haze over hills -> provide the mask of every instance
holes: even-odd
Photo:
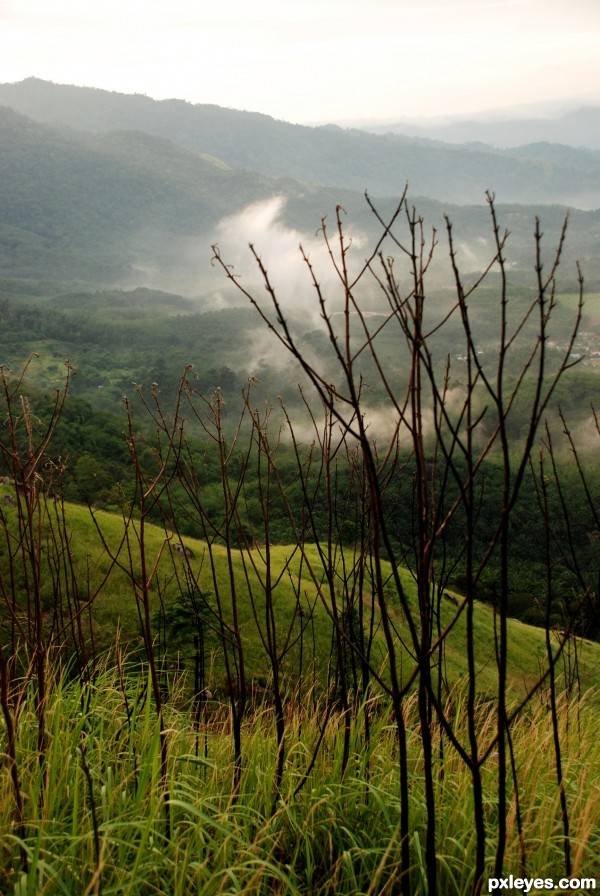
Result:
[[[211,244],[228,242],[235,261],[251,241],[275,254],[280,270],[292,256],[298,261],[298,242],[316,244],[315,231],[323,215],[333,216],[338,202],[346,211],[350,229],[364,242],[379,233],[380,225],[368,208],[362,193],[345,188],[322,187],[289,178],[275,178],[232,166],[210,154],[187,149],[167,139],[138,130],[93,133],[43,124],[5,107],[0,108],[0,276],[6,278],[130,286],[144,285],[195,294],[203,291],[206,277],[218,278],[210,266]],[[444,230],[444,212],[449,214],[460,237],[461,263],[474,270],[486,263],[492,250],[489,216],[486,206],[453,206],[436,199],[418,199],[416,203],[428,226]],[[600,212],[572,211],[565,261],[581,260],[590,276],[595,270],[600,229]],[[515,264],[531,265],[531,238],[535,210],[522,205],[503,206],[504,220],[512,231],[511,252]],[[544,227],[549,241],[557,238],[565,211],[560,205],[543,210]],[[377,200],[386,215],[396,202],[400,189],[391,197]],[[565,147],[547,147],[560,159]],[[232,130],[231,141],[239,142]]]
[[[429,197],[452,203],[483,203],[486,189],[495,192],[499,202],[561,204],[589,210],[600,206],[600,152],[565,147],[559,158],[550,156],[543,146],[524,147],[518,151],[507,152],[486,146],[456,146],[400,135],[373,135],[357,129],[347,130],[335,126],[311,127],[290,124],[256,113],[242,112],[210,105],[195,105],[179,100],[154,101],[147,96],[118,94],[96,89],[59,85],[32,78],[17,83],[0,85],[0,102],[26,115],[50,123],[99,133],[123,129],[141,131],[165,138],[185,148],[217,157],[232,167],[248,169],[270,177],[290,177],[307,183],[364,191],[376,196],[397,196],[408,181],[412,195]]]
[[[583,147],[594,150],[600,150],[600,105],[586,105],[551,116],[534,116],[516,117],[508,114],[468,119],[457,117],[444,120],[403,120],[383,122],[355,121],[339,122],[348,127],[357,127],[376,134],[397,134],[420,137],[452,143],[481,143],[504,148],[518,147],[534,143],[559,143],[574,147]]]
[[[190,152],[163,139],[137,132],[122,132],[108,136],[47,127],[4,107],[0,111],[1,180],[0,185],[0,231],[3,250],[0,261],[0,272],[7,277],[32,277],[44,275],[47,279],[79,279],[90,282],[138,282],[151,274],[149,266],[159,267],[183,252],[182,240],[196,237],[226,214],[271,193],[272,185],[256,174],[233,171],[216,159]]]
[[[578,211],[576,206],[600,206],[600,153],[554,144],[538,144],[516,150],[470,149],[403,137],[382,137],[336,127],[304,128],[256,114],[174,100],[162,101],[30,79],[0,88],[0,193],[0,276],[6,279],[55,281],[69,289],[81,286],[143,286],[196,295],[224,286],[210,266],[211,244],[228,242],[233,263],[245,253],[251,240],[270,254],[289,283],[290,258],[298,259],[298,243],[316,247],[315,231],[324,215],[332,222],[337,204],[342,205],[357,248],[379,234],[380,226],[363,199],[365,187],[384,214],[390,212],[408,180],[409,194],[429,228],[445,231],[444,213],[454,222],[460,264],[467,270],[480,270],[492,253],[489,213],[485,205],[485,189],[494,190],[501,210],[501,224],[511,229],[511,266],[531,271],[533,219],[539,212],[549,244],[558,237],[566,205],[572,205],[564,267],[579,259],[590,283],[599,273],[600,211]]]

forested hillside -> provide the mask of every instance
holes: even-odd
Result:
[[[375,239],[379,224],[361,194],[348,189],[323,188],[287,179],[274,179],[246,169],[236,169],[203,151],[190,151],[168,140],[137,131],[95,134],[41,124],[6,108],[0,110],[0,275],[6,279],[47,282],[49,293],[70,290],[80,283],[92,288],[101,285],[148,286],[195,295],[224,289],[210,269],[211,244],[223,238],[221,223],[244,215],[248,206],[280,197],[276,219],[265,222],[265,215],[256,215],[251,238],[267,249],[286,236],[286,252],[303,240],[314,243],[314,235],[324,216],[332,220],[338,203],[345,208],[349,228],[357,234],[357,252],[364,240]],[[462,236],[457,248],[462,266],[469,270],[482,270],[492,249],[486,206],[452,206],[434,199],[414,199],[428,228],[445,229],[444,214],[448,216]],[[572,211],[562,260],[573,287],[575,258],[581,262],[590,285],[599,277],[600,211]],[[513,276],[522,271],[527,278],[533,267],[531,244],[534,218],[542,209],[518,205],[499,205],[502,221],[511,231],[511,260]],[[557,239],[566,209],[551,205],[543,208],[544,230],[549,240]],[[447,281],[449,271],[444,237],[435,258],[442,283]],[[395,199],[379,199],[376,206],[386,216]],[[410,172],[405,171],[389,196],[400,193]],[[418,186],[410,181],[410,197],[418,194]],[[477,193],[477,202],[484,203],[483,189]],[[231,135],[236,146],[243,137]],[[375,194],[374,183],[364,184]],[[586,182],[594,181],[587,171]]]
[[[141,95],[132,96],[29,79],[20,83],[0,85],[0,103],[44,121],[99,133],[125,129],[144,131],[197,152],[208,153],[237,168],[245,168],[270,177],[291,177],[301,181],[339,189],[367,190],[376,196],[397,196],[409,181],[412,195],[461,204],[481,203],[485,190],[494,190],[500,202],[559,204],[588,209],[600,206],[600,153],[589,150],[563,147],[562,157],[545,158],[544,147],[523,147],[517,151],[505,152],[481,145],[457,147],[433,141],[396,135],[373,135],[357,130],[346,130],[332,126],[314,128],[289,124],[260,114],[206,105],[194,105],[178,100],[156,101]]]

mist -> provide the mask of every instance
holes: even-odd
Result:
[[[292,317],[301,315],[305,323],[320,327],[322,322],[318,299],[308,266],[301,254],[307,257],[316,279],[332,311],[343,307],[343,286],[335,269],[322,233],[307,234],[285,224],[282,217],[287,200],[280,194],[252,204],[241,212],[222,219],[216,229],[216,242],[222,258],[234,271],[243,287],[253,292],[258,287],[264,291],[264,281],[250,247],[254,250],[268,274],[269,280],[285,313]],[[349,231],[346,235],[350,247],[349,262],[357,270],[364,258],[357,254],[366,243],[365,237],[359,233]],[[339,245],[334,241],[332,247],[335,255],[339,257]]]

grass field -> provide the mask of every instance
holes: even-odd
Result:
[[[284,747],[277,746],[278,721],[270,690],[271,665],[265,642],[265,548],[226,551],[225,546],[187,537],[182,541],[194,553],[187,563],[172,547],[179,537],[159,526],[144,526],[145,567],[153,572],[144,589],[138,523],[132,520],[126,541],[122,516],[67,503],[65,513],[68,551],[81,599],[94,624],[96,659],[91,675],[74,675],[67,654],[47,651],[43,706],[38,702],[39,670],[24,667],[3,699],[0,748],[5,759],[0,780],[0,892],[15,895],[93,894],[181,896],[185,894],[393,894],[409,874],[411,894],[428,893],[424,848],[427,821],[421,721],[414,692],[402,698],[406,730],[411,868],[402,872],[400,829],[401,796],[398,733],[388,698],[372,679],[367,695],[347,713],[328,698],[332,632],[328,593],[322,586],[317,546],[272,546],[270,554],[277,636],[281,645],[297,623],[298,594],[312,615],[303,640],[304,672],[301,685],[298,639],[281,657]],[[512,770],[507,781],[507,839],[504,866],[508,873],[545,878],[563,874],[565,850],[548,682],[543,682],[510,725]],[[572,875],[600,876],[600,801],[598,727],[600,720],[600,644],[570,638],[557,667],[558,713],[563,789],[570,820],[569,843]],[[236,757],[222,646],[216,637],[209,643],[206,684],[212,694],[200,705],[194,696],[191,644],[181,640],[158,657],[161,666],[181,653],[176,673],[163,676],[163,706],[158,714],[137,610],[144,592],[157,629],[160,611],[175,605],[190,574],[203,593],[219,592],[224,620],[232,625],[234,595],[248,681],[264,685],[250,702],[241,724],[241,745]],[[460,896],[472,890],[476,841],[471,770],[433,717],[432,724],[438,893]],[[486,870],[491,876],[498,833],[497,684],[494,608],[476,603],[473,620],[478,702],[476,719],[486,831]],[[445,641],[443,714],[458,742],[468,749],[466,622],[460,613]],[[508,705],[513,708],[535,684],[546,661],[545,631],[509,619]],[[384,683],[388,681],[387,655],[378,610],[374,609],[371,662]],[[45,607],[51,605],[58,581],[50,550],[42,550],[41,591]],[[399,638],[406,634],[403,613],[390,579],[385,589]],[[3,504],[5,557],[18,521],[18,508]],[[440,603],[442,629],[456,617],[461,595],[449,594]],[[398,641],[396,658],[403,678],[411,674],[413,661]],[[410,607],[416,611],[416,586],[404,570],[400,578]],[[50,518],[44,519],[39,532],[50,532]],[[371,604],[369,579],[362,597]],[[12,486],[0,486],[1,498]]]
[[[198,728],[190,711],[172,704],[166,717],[169,746],[168,778],[161,782],[157,721],[143,676],[126,675],[124,688],[112,663],[88,686],[56,679],[48,701],[48,751],[41,765],[36,748],[36,715],[30,699],[21,707],[18,755],[26,816],[21,834],[15,828],[9,775],[0,778],[0,825],[5,833],[0,854],[0,889],[5,894],[111,894],[126,896],[205,894],[391,894],[399,891],[399,789],[394,729],[374,699],[369,708],[371,733],[364,741],[364,706],[354,723],[351,760],[344,776],[340,774],[342,718],[330,715],[315,764],[304,781],[315,745],[321,736],[322,713],[297,705],[288,717],[288,759],[280,793],[273,803],[272,779],[277,754],[271,710],[266,706],[247,717],[243,730],[244,766],[240,791],[234,796],[229,718],[226,709],[214,705]],[[522,836],[517,831],[515,794],[510,785],[509,842],[505,867],[516,875],[543,878],[561,875],[563,848],[552,763],[544,760],[551,749],[551,728],[544,702],[536,699],[512,730],[519,784]],[[600,758],[598,709],[585,701],[561,705],[561,727],[570,729],[564,756],[567,798],[572,818],[573,875],[600,876],[600,786],[596,772]],[[472,887],[474,837],[469,773],[447,746],[437,780],[440,893],[462,896]],[[412,886],[414,894],[427,893],[421,857],[425,823],[416,714],[409,738]],[[493,753],[484,767],[489,851],[493,855],[496,825],[494,809],[495,766]],[[492,715],[483,708],[479,722],[482,738],[493,726]],[[456,700],[454,711],[460,727],[461,704]],[[165,801],[170,812],[167,832]]]
[[[129,650],[142,644],[136,593],[140,583],[140,565],[135,553],[136,536],[132,532],[133,551],[130,559],[123,541],[124,521],[118,514],[94,510],[95,523],[88,507],[66,504],[66,521],[71,534],[69,545],[83,600],[94,595],[91,610],[98,647],[105,649],[113,645],[116,632]],[[274,580],[285,570],[287,574],[280,577],[272,594],[280,637],[293,627],[300,578],[303,605],[312,613],[312,625],[306,627],[303,645],[306,667],[313,671],[320,686],[325,684],[331,647],[332,631],[327,595],[318,578],[319,558],[316,546],[307,545],[304,560],[294,545],[270,547],[270,556]],[[263,682],[270,674],[269,661],[260,637],[265,603],[261,572],[264,568],[264,552],[254,549],[251,556],[256,569],[251,566],[247,549],[231,552],[239,622],[249,677]],[[185,565],[171,546],[180,539],[169,530],[150,524],[145,526],[144,536],[148,567],[155,570],[149,589],[150,612],[155,618],[161,607],[170,607],[185,586]],[[538,678],[546,653],[544,630],[509,619],[509,687],[514,699],[519,699]],[[225,615],[230,616],[231,584],[224,545],[208,545],[200,539],[184,538],[183,543],[194,553],[189,563],[195,581],[205,594],[221,593]],[[481,603],[474,606],[474,639],[479,691],[482,697],[493,696],[496,685],[494,609]],[[591,701],[599,700],[594,690],[600,680],[600,644],[578,638],[565,649],[559,671],[576,663],[581,689],[592,691]],[[445,675],[453,687],[467,680],[465,613],[457,619],[445,643]],[[386,648],[375,607],[373,661],[385,677]],[[214,639],[211,660],[212,678],[206,685],[216,692],[223,686],[223,668],[219,648]],[[387,587],[393,620],[400,632],[403,628],[403,614],[390,582]],[[284,660],[284,674],[292,681],[297,679],[298,643]],[[416,586],[408,571],[401,572],[401,581],[411,608],[416,609]],[[445,598],[440,605],[442,630],[456,615],[456,604]],[[120,546],[119,563],[113,562],[103,544],[98,529],[112,552],[117,553]],[[52,577],[47,566],[45,588],[51,601]],[[7,520],[16,519],[16,508],[3,510]],[[0,499],[11,490],[9,486],[0,486]],[[409,670],[411,666],[407,653],[401,661]],[[124,571],[118,563],[131,564],[131,570]],[[316,573],[308,576],[307,561]],[[370,604],[370,593],[362,597]],[[461,595],[449,595],[458,602]],[[186,651],[180,642],[176,649]]]

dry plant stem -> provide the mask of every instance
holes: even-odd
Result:
[[[545,445],[551,465],[552,473],[560,503],[562,518],[566,536],[561,539],[560,543],[555,543],[555,547],[566,563],[575,575],[583,594],[588,594],[590,599],[586,601],[586,609],[591,617],[592,624],[597,627],[600,621],[600,562],[597,566],[598,573],[593,580],[589,581],[589,574],[584,571],[579,561],[579,550],[580,546],[573,530],[572,512],[569,508],[559,472],[554,444],[548,425],[546,431]],[[597,533],[600,531],[600,513],[595,499],[590,489],[584,464],[563,411],[559,408],[559,415],[570,452],[584,496],[586,508]],[[596,435],[600,440],[600,428],[596,411],[592,407],[592,415],[595,423]],[[580,633],[586,635],[585,626]]]
[[[48,422],[42,425],[35,415],[28,400],[21,392],[28,363],[15,383],[4,368],[0,368],[5,409],[5,437],[0,443],[0,453],[15,488],[17,523],[16,538],[2,518],[8,549],[9,567],[8,576],[0,573],[0,590],[11,624],[11,644],[8,658],[4,664],[4,674],[8,676],[6,687],[10,694],[19,652],[27,671],[20,684],[22,690],[33,680],[35,686],[38,727],[38,759],[42,773],[45,778],[46,733],[46,703],[48,656],[53,646],[61,646],[62,631],[58,633],[56,625],[48,625],[45,616],[42,576],[45,562],[45,526],[48,519],[48,490],[52,485],[45,468],[47,464],[46,454],[60,418],[68,392],[73,369],[67,361],[64,387],[56,391],[53,405]],[[23,576],[27,604],[24,622],[19,619],[18,574]],[[64,529],[54,534],[54,542],[47,554],[58,557],[67,540]],[[62,595],[59,586],[55,595],[57,604]],[[39,799],[43,800],[43,789],[39,790]]]
[[[508,234],[501,234],[497,219],[492,195],[488,196],[496,245],[495,259],[501,273],[500,324],[498,359],[494,380],[487,374],[478,358],[470,324],[467,297],[471,293],[464,290],[457,265],[451,228],[448,224],[452,261],[464,330],[476,369],[496,412],[496,425],[494,436],[500,446],[503,474],[503,494],[498,527],[479,566],[480,571],[497,545],[500,553],[500,578],[498,592],[498,624],[497,658],[499,679],[496,747],[498,751],[498,797],[500,808],[500,823],[494,874],[501,877],[506,840],[506,827],[507,773],[505,732],[509,723],[506,704],[507,660],[507,612],[509,553],[509,520],[518,497],[541,420],[559,379],[573,363],[569,358],[580,325],[582,308],[581,297],[563,358],[550,382],[546,384],[546,343],[548,324],[554,308],[554,277],[559,263],[566,232],[566,219],[547,278],[542,276],[541,245],[542,235],[536,220],[535,238],[537,294],[530,307],[510,334],[508,326],[508,296],[505,258],[503,254]],[[529,425],[517,458],[511,448],[507,427],[507,419],[527,374],[536,364],[534,396],[531,403]],[[536,309],[538,313],[538,336],[528,358],[508,391],[506,387],[506,366],[509,349]]]
[[[278,336],[302,366],[320,395],[327,414],[341,425],[342,431],[350,434],[358,439],[363,453],[369,486],[370,513],[374,523],[373,536],[374,567],[376,578],[375,586],[384,634],[388,647],[389,671],[394,712],[398,732],[400,758],[402,862],[406,872],[403,882],[404,892],[408,893],[408,869],[410,865],[408,775],[403,697],[396,665],[395,634],[389,615],[384,592],[384,578],[381,566],[380,546],[383,542],[392,557],[388,534],[380,524],[383,517],[381,493],[374,456],[366,430],[366,424],[360,409],[361,386],[354,379],[349,333],[350,305],[348,276],[345,267],[346,246],[341,232],[340,213],[338,209],[338,228],[340,235],[341,274],[345,292],[345,350],[339,346],[323,296],[309,261],[305,258],[318,299],[333,350],[338,359],[347,390],[345,395],[333,387],[308,364],[295,344],[265,270],[257,256],[257,262],[274,305],[281,332]],[[335,593],[331,588],[331,543],[328,539],[327,560],[330,601],[338,646],[342,635],[342,628],[336,612]],[[350,409],[350,423],[338,410],[338,400]],[[395,571],[394,578],[401,600],[405,601],[399,576]],[[415,649],[418,644],[416,629],[407,613]],[[267,318],[259,308],[262,318]],[[249,296],[256,308],[256,302]]]
[[[128,506],[123,502],[123,536],[117,548],[108,544],[102,533],[97,517],[91,513],[105,549],[115,567],[120,568],[130,580],[136,604],[148,666],[159,731],[161,766],[161,785],[163,796],[166,839],[170,839],[171,833],[170,803],[168,789],[168,735],[164,721],[162,692],[159,669],[156,657],[152,627],[150,600],[164,544],[153,563],[148,555],[146,532],[149,514],[159,503],[171,483],[182,449],[183,430],[180,417],[182,393],[179,389],[172,419],[167,419],[160,406],[157,392],[153,390],[150,402],[138,388],[138,397],[155,427],[156,439],[151,448],[155,465],[154,472],[144,469],[141,457],[143,438],[136,433],[132,402],[125,399],[127,419],[126,441],[132,463],[135,486],[134,500]],[[123,551],[126,557],[121,559]]]
[[[13,502],[16,506],[13,519],[9,520],[0,511],[0,524],[6,548],[6,560],[0,573],[0,594],[8,623],[8,639],[0,647],[0,700],[7,732],[7,749],[15,801],[15,822],[19,838],[24,842],[26,827],[17,756],[17,739],[20,709],[29,686],[33,682],[37,723],[37,757],[44,785],[38,788],[38,802],[42,809],[48,772],[46,764],[48,742],[46,708],[50,672],[59,667],[68,651],[74,651],[79,675],[89,674],[86,639],[81,622],[83,607],[63,503],[56,493],[62,472],[62,462],[51,460],[50,446],[62,413],[74,371],[67,361],[63,387],[57,391],[46,423],[38,419],[26,395],[25,378],[32,357],[19,376],[13,380],[6,369],[0,368],[4,411],[3,432],[0,442],[0,455],[15,490]],[[21,864],[27,870],[27,854],[21,844]],[[87,608],[96,596],[88,592]]]
[[[81,757],[81,764],[88,787],[94,842],[94,848],[96,860],[96,892],[101,894],[102,886],[101,871],[102,867],[99,829],[92,777],[86,758],[86,739],[82,731],[79,744],[79,748]]]
[[[381,239],[354,277],[348,272],[349,243],[344,232],[341,207],[336,210],[336,240],[330,238],[322,221],[323,239],[342,294],[343,324],[338,333],[319,278],[308,256],[300,249],[340,378],[336,384],[304,354],[258,252],[250,246],[271,303],[271,314],[242,285],[214,248],[214,259],[247,298],[278,341],[289,351],[319,395],[325,419],[324,435],[317,438],[325,492],[331,509],[336,499],[331,463],[334,451],[331,436],[334,423],[341,433],[340,444],[354,439],[360,453],[363,482],[363,517],[367,520],[352,568],[338,555],[339,528],[331,512],[324,544],[315,535],[324,573],[323,599],[335,627],[338,657],[349,645],[372,678],[381,682],[391,700],[398,733],[400,759],[402,867],[407,873],[410,861],[405,719],[403,705],[406,690],[416,683],[426,806],[425,866],[430,893],[437,887],[435,762],[431,726],[435,717],[440,731],[439,762],[444,763],[444,734],[469,769],[472,781],[476,840],[473,892],[481,893],[487,849],[482,767],[494,748],[497,752],[498,837],[495,844],[494,875],[503,876],[510,763],[520,841],[523,845],[519,784],[512,748],[511,725],[545,681],[553,679],[555,666],[565,647],[561,644],[515,711],[508,711],[508,599],[511,556],[510,525],[541,422],[559,380],[574,362],[569,358],[581,322],[582,295],[564,353],[553,374],[547,377],[546,340],[555,305],[555,279],[566,234],[566,219],[547,274],[543,274],[541,230],[537,221],[534,235],[537,294],[515,321],[510,318],[508,279],[505,256],[508,234],[501,231],[492,194],[488,195],[494,251],[487,267],[468,288],[460,275],[451,223],[447,221],[450,262],[455,284],[455,302],[434,321],[426,312],[426,279],[437,242],[435,231],[428,244],[420,217],[408,207],[405,193],[387,222],[367,200],[382,227]],[[490,737],[480,734],[475,643],[475,603],[480,581],[494,556],[498,557],[496,658],[498,673],[495,733]],[[387,647],[387,681],[371,667],[368,648],[348,637],[332,583],[339,560],[345,602],[353,607],[352,577],[369,568],[380,624]],[[467,745],[457,734],[443,698],[445,640],[464,615],[468,672],[467,693]],[[396,550],[388,528],[385,506],[397,470],[401,432],[409,434],[416,514],[412,544],[406,538]],[[494,269],[499,273],[498,344],[495,364],[490,368],[479,352],[470,310],[477,291]],[[460,321],[465,345],[466,375],[463,404],[455,411],[450,404],[451,360],[447,357],[440,377],[432,340],[453,317]],[[370,438],[359,359],[368,354],[397,423],[383,447]],[[465,541],[459,560],[464,565],[465,593],[448,622],[441,624],[444,581],[449,572],[444,534],[456,518],[464,519]],[[484,463],[492,454],[499,459],[502,485],[494,529],[487,533],[487,546],[480,548],[475,538],[485,497]],[[396,325],[406,350],[408,375],[406,390],[396,388],[378,353],[377,336]],[[400,679],[397,665],[400,635],[392,619],[385,595],[382,552],[393,559],[391,577],[405,617],[407,636],[402,645],[414,664]],[[368,273],[389,304],[389,314],[371,331],[356,290]],[[533,384],[528,423],[519,446],[511,444],[508,421],[530,380]],[[509,367],[512,354],[520,339],[535,321],[537,335],[516,375]],[[392,259],[384,257],[384,248],[390,241],[399,251],[408,269],[408,289],[402,294]],[[396,568],[399,559],[412,569],[418,598],[416,612],[408,601]],[[404,215],[408,237],[405,242],[395,232]],[[315,583],[320,581],[307,556],[306,565]],[[433,417],[433,443],[426,422],[426,413]],[[303,480],[303,496],[309,498],[308,480]],[[488,430],[483,442],[479,436],[483,422]],[[315,433],[320,430],[311,412]],[[563,819],[569,818],[563,802]]]
[[[208,400],[196,393],[185,380],[179,390],[186,393],[189,411],[206,435],[217,457],[222,499],[222,518],[217,523],[209,517],[203,505],[200,482],[192,458],[182,456],[179,468],[180,479],[193,505],[201,532],[206,541],[216,608],[215,627],[221,642],[230,706],[234,759],[234,798],[240,789],[243,766],[242,725],[248,699],[243,640],[239,621],[238,586],[235,574],[234,545],[242,541],[239,522],[238,503],[241,499],[252,446],[251,438],[242,446],[243,429],[247,413],[244,406],[232,436],[226,437],[222,412],[224,401],[219,389]],[[225,548],[228,585],[225,589],[220,581],[218,573],[220,562],[216,555],[216,546],[221,541]],[[234,469],[234,460],[238,464],[236,473]]]
[[[6,754],[14,796],[14,817],[16,831],[20,841],[20,858],[23,872],[27,874],[28,866],[28,856],[24,845],[26,832],[22,793],[17,756],[14,707],[9,695],[10,675],[4,652],[0,644],[0,703],[6,731]]]
[[[148,489],[140,462],[133,433],[131,415],[128,420],[129,431],[128,443],[135,471],[138,488],[138,501],[139,519],[137,526],[127,527],[128,539],[128,555],[132,557],[131,544],[128,537],[133,533],[136,540],[139,553],[140,573],[136,581],[133,564],[130,568],[130,574],[141,621],[142,632],[150,673],[154,701],[158,720],[161,751],[161,783],[164,790],[164,800],[166,837],[170,840],[170,819],[169,796],[167,789],[168,773],[168,746],[162,708],[162,695],[154,648],[150,609],[150,591],[152,576],[157,567],[150,571],[145,533],[148,504],[152,502],[152,485]]]
[[[256,477],[262,524],[260,531],[252,530],[251,542],[245,538],[245,549],[241,555],[255,623],[270,665],[277,744],[277,758],[273,786],[272,814],[275,813],[284,771],[285,759],[285,729],[284,696],[282,688],[282,669],[286,659],[295,643],[294,632],[296,617],[300,609],[299,590],[295,589],[296,605],[288,629],[279,635],[275,605],[275,593],[282,579],[290,573],[290,565],[296,553],[300,551],[300,541],[277,572],[273,567],[271,549],[271,510],[274,502],[277,498],[283,501],[288,517],[292,517],[292,510],[286,499],[285,487],[278,472],[276,459],[281,431],[276,434],[274,445],[269,432],[270,408],[266,408],[262,416],[257,409],[251,406],[251,394],[249,389],[244,396],[244,403],[251,421],[256,460]],[[249,573],[251,568],[259,584],[259,594],[255,594]],[[263,603],[262,615],[258,608]],[[240,531],[244,528],[239,520]]]
[[[569,819],[562,767],[562,751],[559,730],[559,718],[557,702],[555,664],[552,637],[551,617],[553,606],[553,587],[552,574],[553,566],[551,541],[549,528],[546,527],[544,548],[546,564],[546,605],[545,638],[549,671],[549,691],[554,753],[557,781],[561,810],[561,818],[563,830],[563,844],[565,864],[564,869],[565,876],[571,877],[571,848],[569,832]],[[545,519],[549,519],[550,515],[548,503],[548,491],[543,459],[541,459],[539,480],[541,491],[542,510]]]
[[[235,512],[242,485],[247,462],[247,456],[242,462],[240,475],[234,489],[231,488],[229,466],[232,453],[227,450],[222,418],[220,401],[218,396],[214,408],[215,429],[219,460],[224,511],[223,533],[227,557],[232,620],[231,633],[235,648],[233,656],[237,671],[237,675],[229,680],[234,748],[234,793],[238,792],[241,781],[242,767],[242,732],[241,728],[247,700],[247,691],[243,643],[239,623],[237,586],[235,576],[232,544],[235,536]]]

